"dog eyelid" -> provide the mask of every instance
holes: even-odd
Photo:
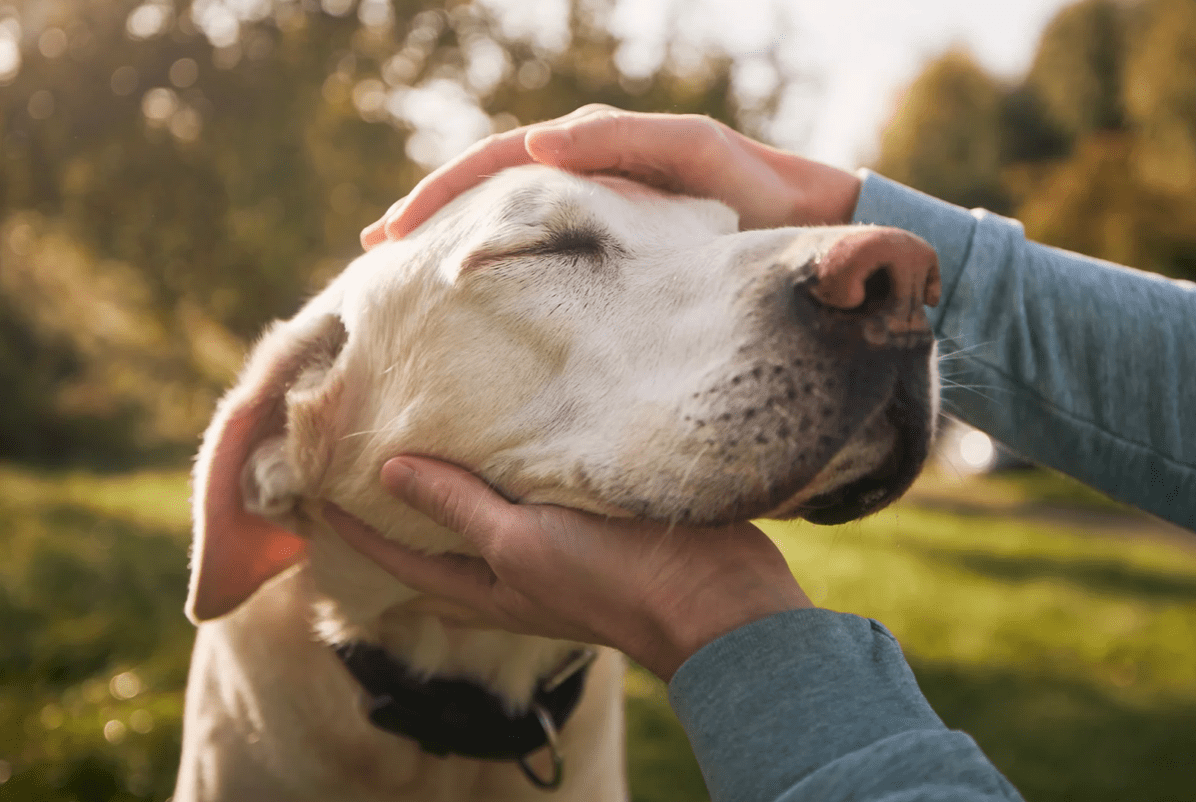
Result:
[[[484,249],[471,254],[463,260],[461,272],[465,274],[506,260],[536,256],[573,256],[593,259],[601,257],[613,250],[623,250],[603,230],[589,227],[571,227],[550,230],[547,237],[528,245],[507,250],[493,251]]]
[[[549,238],[530,249],[530,253],[583,255],[592,256],[601,256],[607,249],[608,236],[598,229],[577,227],[555,230],[550,232]]]

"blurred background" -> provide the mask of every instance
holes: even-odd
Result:
[[[863,164],[950,201],[1019,217],[1034,239],[1172,276],[1196,279],[1196,0],[837,1],[683,0],[21,0],[0,5],[0,800],[160,800],[169,797],[178,753],[181,694],[193,631],[181,614],[186,578],[188,462],[213,405],[264,322],[288,314],[359,251],[358,232],[427,172],[482,136],[600,102],[637,110],[708,113],[756,137],[848,168]],[[866,521],[836,528],[767,524],[816,603],[880,618],[900,636],[926,694],[949,725],[969,730],[1029,800],[1196,800],[1196,538],[1115,505],[1062,477],[1024,465],[979,433],[950,429],[941,458],[900,505]],[[629,753],[634,800],[704,800],[704,787],[659,683],[638,669],[628,676]]]

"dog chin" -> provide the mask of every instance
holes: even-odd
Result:
[[[785,519],[801,518],[819,525],[836,525],[856,520],[879,511],[901,496],[918,476],[929,451],[933,421],[926,412],[909,403],[899,390],[892,401],[865,423],[813,478],[794,488],[777,488],[767,509],[752,510],[750,504],[736,504],[737,518],[754,517]]]
[[[832,481],[824,483],[817,480],[789,501],[776,517],[799,517],[816,524],[833,525],[856,520],[879,511],[901,496],[912,484],[920,472],[928,454],[933,432],[933,420],[923,411],[911,409],[898,391],[897,396],[880,414],[878,419],[862,431],[887,428],[887,437],[872,436],[870,446],[883,442],[885,446],[878,459],[869,460],[870,467],[864,470],[838,471],[838,465],[858,465],[860,461],[852,456],[854,438],[828,465],[820,474],[835,477]]]

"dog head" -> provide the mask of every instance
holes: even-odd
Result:
[[[764,515],[840,523],[879,509],[909,487],[926,454],[937,405],[934,345],[921,307],[937,300],[937,270],[930,246],[903,231],[860,227],[794,228],[740,232],[734,212],[717,202],[667,196],[621,178],[585,179],[538,166],[506,171],[458,199],[405,240],[380,246],[357,260],[294,318],[270,328],[252,355],[239,383],[222,402],[204,440],[194,476],[196,538],[189,614],[200,620],[223,614],[310,548],[316,502],[331,500],[394,539],[435,552],[458,548],[461,540],[387,497],[377,479],[382,462],[399,453],[428,454],[472,468],[511,499],[562,504],[596,512],[707,526]]]

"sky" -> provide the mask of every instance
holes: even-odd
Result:
[[[1000,77],[1014,79],[1028,68],[1041,33],[1052,16],[1074,0],[620,0],[613,27],[630,41],[629,49],[648,62],[670,21],[681,25],[693,42],[718,44],[751,62],[752,53],[772,48],[782,52],[798,74],[808,76],[804,95],[782,106],[782,114],[770,133],[776,144],[847,169],[868,162],[875,153],[877,135],[892,112],[900,94],[927,61],[956,46],[971,51],[982,66]]]

